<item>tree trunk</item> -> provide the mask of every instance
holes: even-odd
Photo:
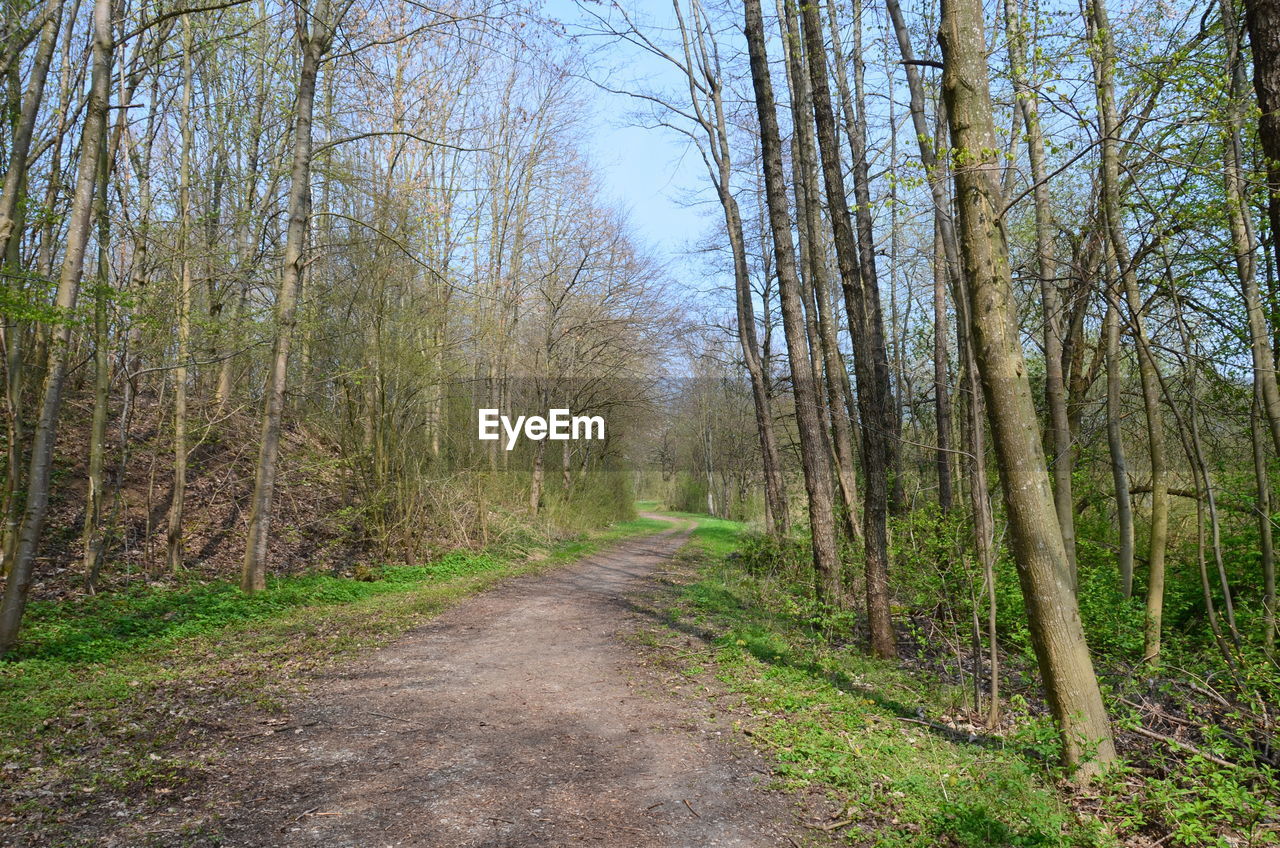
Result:
[[[856,472],[851,423],[845,411],[848,405],[845,391],[849,388],[845,364],[839,350],[838,323],[831,307],[832,300],[821,233],[822,217],[820,196],[817,181],[817,151],[811,115],[811,90],[804,67],[803,50],[793,3],[784,1],[785,38],[784,42],[791,92],[794,133],[792,165],[798,218],[802,221],[801,251],[802,277],[812,295],[808,300],[817,325],[817,341],[821,354],[821,368],[815,367],[815,379],[825,383],[827,390],[826,408],[831,425],[830,437],[845,533],[852,542],[862,542]]]
[[[41,105],[48,72],[57,43],[63,8],[62,0],[47,0],[44,22],[29,73],[27,89],[22,99],[10,145],[8,165],[0,193],[0,269],[5,287],[22,288],[18,238],[25,217],[21,201],[26,191],[26,171],[30,147]],[[23,510],[22,458],[25,435],[22,422],[24,365],[22,351],[24,328],[20,322],[6,315],[0,328],[5,353],[6,465],[3,527],[0,531],[0,555],[3,559],[2,572],[8,575],[14,558]]]
[[[66,247],[55,300],[60,319],[48,346],[40,409],[33,437],[27,484],[27,502],[10,574],[0,611],[0,657],[9,652],[15,643],[33,577],[35,555],[40,539],[49,499],[49,482],[65,378],[69,364],[72,328],[70,317],[78,298],[92,217],[100,147],[104,142],[109,105],[112,57],[114,47],[110,0],[95,0],[92,18],[92,60],[91,83],[80,148],[80,159],[66,238]]]
[[[166,560],[168,571],[176,573],[182,569],[184,562],[183,528],[187,461],[187,414],[188,362],[190,358],[190,329],[191,313],[190,204],[191,161],[193,143],[192,104],[193,43],[190,16],[183,17],[183,87],[181,111],[182,143],[179,179],[179,219],[177,249],[180,266],[177,296],[177,365],[174,371],[174,427],[173,446],[174,456],[172,497],[168,514]]]
[[[878,289],[876,283],[868,209],[866,223],[859,215],[859,234],[866,244],[856,243],[847,203],[829,86],[822,20],[817,5],[808,2],[801,9],[813,112],[837,258],[853,336],[858,398],[862,420],[863,462],[866,486],[863,527],[865,556],[866,600],[872,654],[883,659],[897,656],[896,641],[892,625],[888,579],[888,538],[889,476],[893,467],[898,424],[890,383]],[[865,199],[866,157],[854,155],[855,185],[859,206],[869,205],[869,194]]]
[[[1036,256],[1043,315],[1043,340],[1045,356],[1045,392],[1052,446],[1052,474],[1055,506],[1072,575],[1072,583],[1076,584],[1076,563],[1072,474],[1074,457],[1064,372],[1062,314],[1063,310],[1056,274],[1053,234],[1054,227],[1045,159],[1045,147],[1039,119],[1037,94],[1027,81],[1027,47],[1024,25],[1015,0],[1004,0],[1004,12],[1010,71],[1013,79],[1015,101],[1025,129],[1034,203]]]
[[[1165,557],[1168,533],[1168,493],[1164,432],[1160,399],[1160,376],[1143,321],[1143,304],[1128,242],[1123,230],[1119,196],[1119,126],[1114,97],[1113,73],[1115,58],[1113,42],[1104,2],[1093,0],[1089,6],[1091,30],[1096,39],[1097,51],[1094,57],[1102,141],[1101,194],[1106,230],[1130,315],[1131,327],[1139,358],[1139,372],[1147,423],[1149,455],[1152,479],[1152,500],[1148,556],[1148,572],[1143,661],[1156,662],[1160,653],[1165,579]]]
[[[980,374],[976,365],[970,329],[971,308],[965,287],[962,283],[952,292],[957,311],[957,346],[959,350],[965,399],[963,425],[968,450],[966,468],[973,529],[973,542],[982,572],[987,606],[986,632],[989,654],[989,696],[987,726],[993,728],[998,725],[1000,717],[1000,669],[997,627],[997,601],[995,580],[996,556],[993,512],[987,475],[984,412]]]
[[[943,226],[941,212],[934,214],[933,292],[935,421],[937,448],[935,461],[937,470],[939,508],[945,516],[952,507],[951,404],[948,382],[948,320],[946,304],[946,290],[948,283],[947,263],[943,243]]]
[[[1220,7],[1223,20],[1229,90],[1227,135],[1224,141],[1224,185],[1236,271],[1244,297],[1256,383],[1260,386],[1263,407],[1275,448],[1280,454],[1280,396],[1266,316],[1262,304],[1257,267],[1258,242],[1252,217],[1242,145],[1245,117],[1245,90],[1248,82],[1241,50],[1238,7],[1230,0],[1221,0]],[[1263,142],[1265,155],[1272,156],[1267,146],[1266,125],[1273,122],[1263,115],[1259,123],[1259,132]],[[1264,70],[1255,63],[1256,74],[1265,77],[1258,90],[1260,104],[1267,74],[1275,74],[1274,69]],[[1275,107],[1280,109],[1280,90]],[[1280,25],[1275,36],[1280,41]],[[1277,203],[1274,194],[1269,203]],[[1273,192],[1280,185],[1272,185]]]
[[[1268,214],[1276,267],[1280,267],[1280,168],[1280,0],[1245,0],[1245,21],[1249,36],[1254,68],[1253,83],[1260,111],[1258,133],[1265,162],[1268,191]]]
[[[1050,707],[1060,729],[1065,760],[1086,780],[1116,756],[1109,723],[1083,632],[1054,505],[1019,333],[1001,213],[1005,204],[998,183],[997,145],[989,93],[982,6],[978,0],[943,0],[940,38],[944,59],[943,86],[956,161],[955,176],[961,250],[969,298],[969,323],[975,361],[981,376],[988,415],[999,461],[1010,534],[1033,642]]]
[[[251,505],[245,558],[243,564],[241,586],[246,593],[265,589],[266,556],[286,388],[289,353],[295,324],[299,287],[305,259],[306,234],[310,209],[310,174],[312,155],[312,119],[317,78],[321,61],[328,49],[341,14],[332,15],[330,0],[318,0],[309,14],[299,7],[297,29],[302,48],[302,58],[295,110],[293,161],[288,206],[289,219],[281,281],[277,297],[275,337],[267,383],[261,431],[261,444]]]
[[[90,436],[85,513],[82,535],[83,565],[87,591],[94,592],[103,554],[101,519],[103,499],[103,473],[108,407],[109,374],[107,305],[110,291],[109,250],[109,220],[107,195],[110,166],[106,146],[103,142],[100,152],[95,199],[95,214],[97,221],[97,264],[94,297],[93,341],[94,345],[94,397]]]
[[[10,240],[21,232],[17,224],[21,199],[25,191],[26,171],[30,147],[43,98],[45,84],[56,46],[62,18],[63,0],[46,0],[45,19],[29,73],[27,89],[23,97],[16,128],[9,149],[9,159],[0,195],[0,256],[8,260]]]
[[[842,600],[840,566],[835,537],[832,484],[823,434],[823,427],[817,387],[813,383],[810,355],[805,337],[804,319],[794,247],[792,243],[792,225],[782,165],[782,145],[766,51],[766,39],[760,0],[745,0],[744,19],[757,112],[760,124],[762,161],[770,226],[773,239],[784,328],[790,364],[800,440],[802,464],[808,498],[817,594],[819,600],[839,606]]]
[[[1256,511],[1259,524],[1263,586],[1263,642],[1266,653],[1270,656],[1274,656],[1276,636],[1276,591],[1275,558],[1271,519],[1271,497],[1266,455],[1259,417],[1261,402],[1259,396],[1261,390],[1255,387],[1255,397],[1253,413],[1250,418],[1255,477],[1257,489]]]
[[[1121,428],[1122,417],[1118,307],[1109,291],[1107,297],[1108,303],[1103,326],[1107,387],[1107,437],[1116,503],[1119,543],[1117,559],[1122,593],[1127,599],[1133,595],[1134,533],[1131,494]]]

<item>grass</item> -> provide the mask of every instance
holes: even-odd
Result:
[[[742,697],[741,729],[773,758],[779,782],[788,787],[818,786],[838,801],[847,824],[838,830],[851,843],[889,848],[912,846],[1073,846],[1114,844],[1097,820],[1081,821],[1056,791],[1053,774],[1026,753],[1042,740],[1046,728],[1028,721],[1026,739],[1011,740],[989,737],[950,714],[959,703],[959,693],[936,682],[912,677],[891,664],[874,661],[849,644],[848,619],[817,614],[805,591],[780,579],[748,576],[729,556],[736,548],[744,528],[731,522],[694,516],[700,522],[685,553],[688,577],[668,614],[673,626],[712,637],[712,660],[700,659],[728,690]]]
[[[64,817],[67,809],[108,791],[137,798],[171,791],[207,766],[190,737],[202,729],[260,731],[263,717],[278,713],[316,672],[337,666],[354,653],[382,645],[459,601],[502,580],[576,560],[624,537],[661,531],[668,523],[641,517],[536,550],[520,552],[453,552],[434,562],[413,566],[383,566],[366,581],[316,574],[271,580],[266,590],[248,597],[229,582],[178,582],[166,587],[140,586],[71,602],[30,604],[20,651],[0,667],[0,771],[9,801],[0,801],[0,811],[49,818]]]

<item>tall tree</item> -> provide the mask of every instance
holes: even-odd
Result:
[[[744,0],[744,15],[756,109],[760,126],[760,139],[769,221],[772,234],[784,329],[790,365],[808,504],[818,598],[834,605],[842,604],[840,564],[835,538],[832,483],[819,402],[818,388],[814,383],[794,247],[792,243],[792,223],[782,162],[782,143],[767,56],[765,28],[759,0]]]
[[[288,221],[283,267],[277,296],[273,349],[269,368],[261,429],[261,443],[250,510],[246,548],[240,587],[248,593],[265,589],[265,569],[285,397],[290,348],[296,321],[299,289],[306,258],[305,252],[311,207],[311,169],[313,154],[312,124],[317,80],[321,64],[331,45],[336,28],[353,0],[316,0],[309,9],[303,1],[297,4],[295,28],[302,56],[294,109],[293,153],[287,213]]]
[[[192,297],[191,250],[191,164],[194,142],[194,119],[192,114],[194,43],[190,14],[183,17],[183,57],[181,107],[181,144],[178,198],[178,238],[176,247],[179,269],[176,285],[177,325],[177,362],[174,371],[173,460],[173,485],[168,517],[166,564],[171,573],[179,571],[184,565],[184,509],[186,493],[188,406],[188,364],[190,357]]]
[[[944,67],[942,79],[955,162],[954,177],[959,218],[958,236],[970,306],[969,322],[972,344],[996,449],[1013,550],[1033,644],[1049,704],[1060,731],[1065,761],[1087,780],[1116,755],[1109,723],[1082,627],[1054,505],[1018,328],[1003,220],[1004,202],[998,176],[997,144],[987,74],[985,28],[981,0],[943,0],[940,38]]]
[[[1034,206],[1036,271],[1040,287],[1045,364],[1045,396],[1048,410],[1055,506],[1074,580],[1076,565],[1073,488],[1072,483],[1074,452],[1068,409],[1063,353],[1063,307],[1059,289],[1054,251],[1054,224],[1046,162],[1045,145],[1039,114],[1038,92],[1029,84],[1027,33],[1023,15],[1016,0],[1004,0],[1005,33],[1016,104],[1025,132]]]
[[[111,0],[95,0],[91,20],[91,82],[80,144],[80,156],[62,266],[56,294],[57,325],[49,337],[39,411],[33,435],[27,481],[27,503],[0,611],[0,657],[9,652],[15,643],[34,573],[35,558],[48,506],[53,453],[59,422],[64,384],[71,356],[72,313],[77,303],[91,229],[100,152],[106,133],[114,43]]]
[[[896,657],[897,649],[892,623],[888,579],[888,527],[889,487],[898,432],[898,419],[892,393],[879,295],[874,266],[874,241],[869,219],[859,215],[859,236],[856,240],[847,202],[828,77],[821,12],[815,3],[806,3],[801,10],[813,110],[836,255],[849,316],[850,328],[854,343],[854,359],[860,413],[862,418],[863,462],[866,485],[863,528],[866,601],[872,653],[881,658]],[[855,156],[855,182],[859,209],[870,202],[866,187],[866,156]]]
[[[1144,661],[1157,662],[1161,647],[1165,577],[1165,558],[1168,542],[1168,475],[1161,401],[1161,377],[1144,321],[1145,309],[1128,237],[1125,232],[1120,199],[1120,129],[1114,82],[1115,47],[1105,2],[1094,0],[1088,6],[1088,28],[1094,40],[1093,61],[1095,71],[1101,141],[1100,182],[1103,222],[1129,314],[1131,332],[1138,351],[1139,371],[1147,429],[1148,450],[1152,482],[1144,643]]]

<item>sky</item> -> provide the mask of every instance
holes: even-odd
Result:
[[[639,127],[635,100],[623,94],[613,94],[594,86],[586,86],[596,112],[587,152],[596,165],[607,193],[624,209],[629,211],[635,230],[657,260],[667,266],[673,277],[686,289],[705,289],[710,286],[697,278],[706,274],[702,263],[688,251],[711,227],[708,202],[714,200],[703,162],[686,138],[669,129]],[[598,49],[592,63],[591,77],[622,90],[646,83],[660,87],[682,84],[682,77],[664,61],[643,51],[612,43],[607,44],[602,37],[580,41],[584,50]],[[547,0],[542,8],[545,15],[564,22],[569,33],[577,32],[587,19],[573,0]],[[622,0],[628,10],[661,25],[673,24],[670,0]]]

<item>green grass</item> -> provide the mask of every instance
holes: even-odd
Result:
[[[891,664],[874,661],[849,642],[848,615],[833,617],[815,610],[806,587],[790,585],[780,578],[751,577],[725,556],[739,546],[744,528],[731,522],[694,516],[700,523],[685,554],[693,574],[669,613],[673,626],[712,635],[713,661],[699,658],[730,691],[742,696],[745,713],[739,724],[774,759],[778,779],[789,788],[817,785],[837,800],[850,824],[840,831],[850,842],[882,848],[905,846],[1072,846],[1112,844],[1097,822],[1080,822],[1053,787],[1053,775],[1028,755],[1024,742],[986,737],[946,715],[958,705],[961,694],[948,687],[912,676]],[[1030,721],[1027,742],[1034,744],[1045,729]]]

